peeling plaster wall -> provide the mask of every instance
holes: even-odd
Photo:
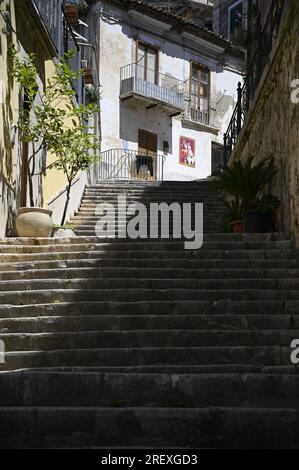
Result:
[[[211,172],[211,150],[212,142],[223,143],[223,134],[227,129],[237,97],[237,85],[241,77],[235,73],[224,71],[217,73],[214,60],[203,54],[198,44],[195,51],[188,47],[178,34],[171,33],[163,34],[155,33],[154,26],[152,34],[144,28],[130,27],[124,20],[112,25],[103,18],[100,22],[100,77],[101,87],[102,151],[115,148],[138,149],[138,129],[142,129],[158,134],[158,151],[163,153],[163,141],[168,141],[170,149],[165,164],[164,179],[170,179],[187,180],[208,177]],[[195,61],[212,69],[211,78],[211,98],[216,107],[216,120],[219,131],[218,135],[211,131],[203,130],[199,125],[193,126],[187,125],[179,117],[171,118],[165,113],[155,109],[147,110],[144,103],[134,103],[128,100],[122,102],[119,98],[120,90],[120,68],[129,64],[136,62],[136,39],[159,48],[159,73],[170,74],[178,80],[184,81],[190,79],[190,62]],[[196,141],[196,167],[192,168],[179,164],[179,144],[180,136],[189,137]],[[124,13],[116,8],[109,6],[109,10],[117,18],[122,18]]]
[[[254,155],[257,161],[271,156],[275,158],[278,174],[271,189],[281,200],[281,209],[278,221],[278,229],[290,234],[299,242],[299,104],[292,103],[291,98],[292,90],[290,86],[292,81],[299,78],[299,10],[297,4],[297,15],[291,14],[292,19],[283,26],[284,37],[280,44],[267,78],[263,85],[254,108],[250,117],[242,131],[239,142],[230,160],[239,159],[245,160],[249,155]]]

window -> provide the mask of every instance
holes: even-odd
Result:
[[[242,30],[244,23],[244,11],[243,0],[236,2],[229,7],[228,11],[229,19],[228,17],[229,33],[229,39],[233,41],[236,37],[239,31]]]
[[[191,119],[197,121],[207,124],[209,124],[209,111],[210,89],[210,70],[205,67],[195,63],[191,63],[191,76],[190,93],[191,115]]]
[[[158,49],[152,47],[143,43],[137,42],[137,77],[141,79],[154,84],[158,84]]]

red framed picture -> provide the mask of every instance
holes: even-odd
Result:
[[[196,161],[195,148],[195,140],[188,137],[181,136],[180,138],[179,159],[179,163],[186,166],[193,168],[195,168]]]

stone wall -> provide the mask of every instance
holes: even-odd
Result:
[[[286,11],[282,27],[279,45],[273,58],[272,64],[268,64],[268,75],[264,78],[260,89],[240,135],[239,140],[231,157],[230,162],[236,159],[244,160],[250,155],[255,155],[256,161],[273,156],[276,162],[278,173],[271,189],[281,200],[281,208],[278,218],[278,229],[290,234],[299,242],[299,105],[291,101],[292,90],[291,85],[292,81],[299,78],[299,9],[297,2],[290,2],[288,11]]]

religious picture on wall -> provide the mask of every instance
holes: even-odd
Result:
[[[181,136],[180,138],[179,159],[179,163],[190,167],[195,168],[196,159],[195,152],[195,140],[190,138]]]

